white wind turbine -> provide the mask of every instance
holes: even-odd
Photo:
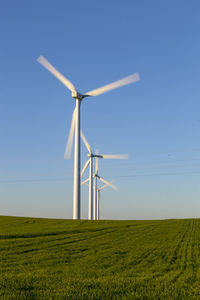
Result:
[[[94,191],[94,202],[93,199],[93,158],[96,158],[96,172],[95,172],[98,176],[98,158],[107,159],[127,159],[128,157],[128,155],[120,154],[112,154],[114,155],[103,154],[99,155],[97,151],[96,152],[95,154],[93,153],[91,148],[82,131],[81,132],[81,137],[88,151],[88,156],[89,158],[85,164],[81,172],[81,178],[89,165],[90,167],[89,176],[88,180],[84,181],[84,183],[88,181],[89,181],[89,210],[88,219],[91,220],[96,218],[97,205],[96,204],[97,200],[96,199],[96,194]],[[94,186],[96,183],[96,177],[94,174],[95,181]],[[99,179],[103,181],[105,179],[101,179],[99,176]],[[95,187],[94,190],[95,192]]]
[[[105,184],[105,185],[97,189],[97,220],[101,219],[100,218],[100,192],[107,187],[108,187],[108,184]],[[114,187],[112,186],[111,186],[112,188]],[[111,181],[110,183],[112,183]]]
[[[97,151],[96,150],[95,160],[96,158],[95,172],[93,176],[94,178],[94,185],[93,189],[94,197],[93,201],[94,205],[94,209],[93,212],[94,216],[94,220],[97,220],[98,203],[97,198],[98,200],[97,190],[98,192],[97,181],[98,179],[103,182],[106,186],[109,186],[115,190],[119,189],[115,186],[115,185],[110,182],[109,182],[100,176],[99,175],[98,173],[99,169],[98,159],[101,158],[102,155],[96,154],[99,152]],[[103,158],[128,158],[128,156],[126,155],[104,155],[102,156],[107,156]]]
[[[80,105],[82,100],[86,97],[99,95],[109,91],[113,89],[118,88],[131,83],[139,81],[139,74],[137,73],[131,75],[122,79],[107,85],[94,90],[88,92],[84,94],[81,94],[77,91],[72,83],[58,71],[54,68],[46,58],[41,56],[36,60],[44,67],[50,72],[68,88],[72,92],[72,96],[76,101],[76,108],[73,115],[72,122],[74,121],[75,126],[73,129],[71,125],[71,127],[68,141],[65,154],[65,158],[70,158],[72,144],[73,134],[75,129],[75,136],[74,159],[74,184],[73,207],[73,219],[80,219]]]
[[[109,186],[115,190],[117,190],[117,187],[112,184],[112,182],[107,182],[107,184],[105,184],[105,185],[101,187],[96,190],[97,196],[97,218],[95,219],[99,220],[100,218],[100,191],[101,191],[107,187]],[[81,183],[83,185],[84,184],[89,186],[89,184],[87,183],[89,180],[89,178],[87,179]]]

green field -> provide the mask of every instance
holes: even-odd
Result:
[[[149,221],[90,221],[82,220],[78,221],[64,220],[8,217],[0,216],[0,299],[141,299],[200,299],[200,219]]]

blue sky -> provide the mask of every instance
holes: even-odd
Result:
[[[0,5],[0,92],[1,100],[0,135],[1,139],[0,156],[0,214],[9,215],[72,218],[73,161],[64,160],[64,152],[75,102],[69,91],[55,78],[37,63],[36,58],[42,53],[62,73],[71,80],[80,92],[86,92],[136,72],[140,73],[141,81],[96,97],[85,99],[81,106],[81,116],[82,128],[92,148],[104,153],[127,153],[130,158],[126,161],[100,161],[100,174],[107,179],[114,179],[119,189],[118,193],[109,189],[102,191],[101,216],[106,219],[147,219],[200,217],[200,100],[200,37],[199,1],[112,1],[94,1],[90,0],[80,1],[17,1],[3,0]],[[88,194],[87,187],[82,188],[82,217],[86,219]],[[86,151],[82,145],[82,163],[86,162]]]

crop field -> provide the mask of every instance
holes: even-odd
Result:
[[[149,221],[90,221],[82,220],[78,221],[50,219],[8,217],[0,216],[0,299],[141,299],[200,299],[200,219]]]

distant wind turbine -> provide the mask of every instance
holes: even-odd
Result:
[[[96,192],[96,204],[95,209],[94,216],[96,216],[92,219],[95,220],[99,220],[100,216],[100,191],[104,189],[109,186],[115,190],[117,190],[117,187],[110,182],[107,181],[101,177],[101,179],[99,179],[105,183],[106,181],[106,184],[103,184],[105,185],[99,188],[96,188],[96,191],[95,190],[94,193]],[[87,178],[87,179],[81,182],[81,185],[84,185],[82,184],[89,186],[88,182],[90,179],[91,178]],[[97,177],[100,178],[100,176]]]
[[[99,168],[98,160],[100,155],[96,154],[95,159],[96,159],[95,172],[93,176],[94,176],[93,192],[94,198],[93,200],[94,206],[93,212],[94,216],[94,220],[97,220],[97,212],[98,208],[97,197],[98,186],[97,181],[98,179],[103,182],[106,186],[109,186],[115,190],[119,189],[115,186],[115,185],[110,182],[109,182],[103,178],[98,174]],[[115,155],[121,158],[127,158],[127,155],[120,155]],[[107,158],[115,158],[117,157],[111,157],[113,155],[105,155],[110,157],[106,157]],[[96,153],[98,152],[97,150]]]
[[[122,79],[107,85],[94,90],[88,92],[84,94],[79,93],[71,82],[58,71],[54,67],[45,57],[41,56],[36,60],[50,72],[68,88],[72,92],[72,96],[76,101],[76,108],[73,114],[72,123],[74,119],[74,127],[71,126],[70,132],[65,154],[65,158],[70,158],[71,152],[72,142],[74,130],[75,130],[75,136],[74,159],[74,184],[73,205],[73,219],[80,219],[80,105],[82,100],[86,97],[92,96],[96,96],[117,88],[139,81],[139,74],[137,73],[131,75]]]
[[[105,184],[105,185],[97,189],[97,220],[101,219],[100,218],[100,204],[101,206],[100,199],[100,192],[107,187],[108,187],[108,184]],[[112,185],[111,188],[113,188]],[[111,181],[110,183],[112,183]]]
[[[97,210],[96,205],[96,200],[95,191],[94,194],[94,198],[95,200],[93,202],[93,158],[96,158],[96,173],[98,173],[98,158],[105,159],[127,159],[128,157],[128,155],[124,154],[101,154],[101,155],[96,151],[95,155],[94,153],[93,153],[90,145],[89,144],[82,131],[81,132],[81,137],[88,151],[88,156],[89,158],[85,164],[81,172],[81,178],[89,165],[90,166],[89,175],[89,212],[88,219],[91,220],[96,217],[95,216],[95,211]],[[96,177],[94,175],[94,177],[96,181]],[[94,217],[93,216],[94,213]]]

